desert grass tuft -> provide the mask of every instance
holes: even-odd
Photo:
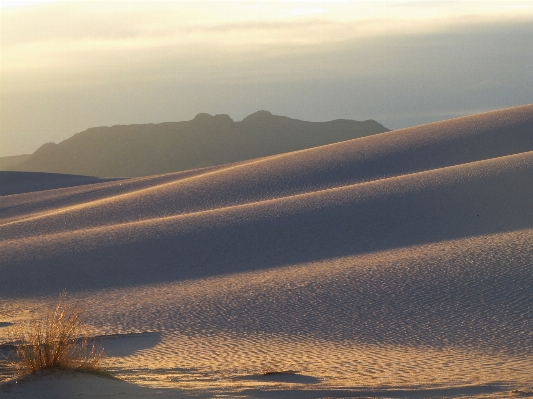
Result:
[[[65,293],[60,298],[56,306],[46,313],[42,319],[34,319],[27,325],[21,327],[14,333],[14,337],[18,344],[13,364],[20,375],[33,373],[49,369],[75,370],[93,372],[106,372],[102,365],[102,361],[104,354],[102,350],[97,350],[95,346],[90,344],[90,340],[83,336],[83,328],[82,321],[83,309],[76,305],[67,303]]]

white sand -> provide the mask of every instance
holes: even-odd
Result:
[[[150,396],[331,397],[369,396],[376,397],[507,397],[514,390],[530,391],[533,362],[533,106],[529,105],[391,132],[327,146],[257,160],[187,172],[0,197],[0,343],[7,340],[10,329],[55,300],[63,289],[89,306],[88,322],[96,334],[111,336],[101,342],[108,352],[110,368],[127,382],[132,395]],[[0,397],[24,397],[19,389],[31,383],[23,382],[0,392]],[[267,370],[295,370],[297,374],[260,375]],[[68,391],[86,385],[66,383]],[[39,394],[52,395],[48,387]]]

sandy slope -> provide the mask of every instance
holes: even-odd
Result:
[[[89,305],[89,322],[96,333],[111,336],[102,342],[110,354],[114,370],[128,380],[165,389],[160,395],[176,393],[194,395],[230,394],[246,397],[329,397],[366,396],[403,397],[462,396],[509,396],[512,389],[531,390],[533,342],[533,206],[533,106],[530,105],[395,131],[317,148],[245,162],[172,174],[0,197],[0,323],[1,342],[12,327],[55,298],[64,289]],[[298,370],[298,374],[260,376],[267,370]]]
[[[53,173],[40,173],[28,172],[6,171],[0,171],[0,196],[4,196],[31,192],[49,190],[67,187],[77,186],[97,183],[118,179],[103,179],[94,177]]]

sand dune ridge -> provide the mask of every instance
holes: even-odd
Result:
[[[11,315],[0,332],[0,338],[26,314],[19,309],[39,309],[65,288],[91,308],[90,325],[103,336],[109,335],[115,370],[132,381],[167,387],[202,386],[211,393],[261,397],[265,385],[276,390],[288,382],[256,380],[257,374],[270,367],[301,371],[301,379],[321,392],[350,389],[353,395],[387,387],[408,396],[403,389],[425,389],[429,397],[437,389],[467,395],[467,386],[488,397],[505,397],[514,388],[530,389],[533,347],[533,206],[533,105],[529,105],[395,131],[321,147],[235,164],[156,176],[2,197],[0,216],[0,314]],[[136,350],[124,351],[126,340],[143,344]],[[307,386],[308,397],[321,397]],[[493,396],[486,387],[497,387]],[[117,335],[139,333],[122,339]]]

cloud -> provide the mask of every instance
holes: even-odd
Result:
[[[385,42],[391,37],[406,35],[418,36],[486,22],[489,8],[480,7],[477,14],[468,14],[463,2],[434,2],[432,7],[422,7],[412,2],[383,1],[383,7],[354,5],[354,2],[313,2],[308,10],[321,10],[318,17],[314,14],[294,15],[294,9],[307,8],[298,2],[252,2],[248,3],[220,2],[77,2],[71,1],[10,10],[2,13],[2,73],[5,78],[3,92],[47,90],[55,85],[89,85],[97,81],[106,81],[130,79],[157,80],[169,74],[165,69],[165,65],[175,65],[191,80],[216,75],[216,69],[224,71],[227,64],[235,63],[236,69],[247,63],[251,65],[250,71],[241,75],[244,79],[258,75],[255,70],[262,64],[253,60],[262,59],[264,64],[271,65],[271,71],[258,74],[263,77],[295,74],[295,70],[273,61],[299,55],[310,60],[318,72],[326,69],[337,74],[339,67],[325,60],[321,67],[314,61],[314,54],[333,54],[351,41],[358,40],[364,45],[373,37]],[[530,14],[513,14],[513,22]],[[457,3],[461,12],[451,18],[449,14],[457,8]],[[213,71],[196,76],[191,71]],[[408,11],[396,12],[398,7],[404,7]],[[357,70],[364,74],[366,69],[358,66]],[[370,58],[375,57],[373,50],[369,48]]]
[[[501,1],[481,2],[426,2],[408,2],[384,1],[377,5],[371,2],[314,2],[305,6],[300,2],[269,2],[265,1],[245,2],[220,2],[140,1],[132,2],[108,1],[104,2],[84,1],[61,1],[34,7],[19,7],[2,11],[2,47],[31,42],[68,41],[75,45],[75,41],[112,41],[171,37],[176,41],[180,40],[185,43],[199,39],[214,43],[227,43],[240,37],[237,43],[255,43],[268,41],[280,44],[308,37],[307,42],[337,41],[352,37],[407,32],[417,32],[445,27],[468,18],[472,21],[507,17],[512,18],[533,14],[533,7],[518,10]]]

